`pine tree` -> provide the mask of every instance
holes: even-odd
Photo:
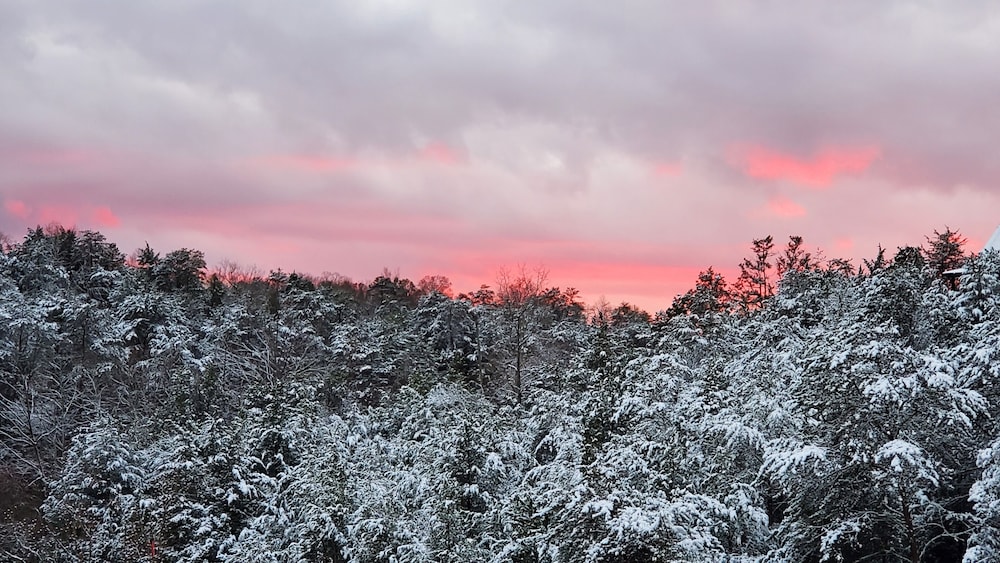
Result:
[[[940,279],[946,271],[954,270],[962,266],[966,257],[964,250],[967,239],[958,232],[947,227],[944,232],[934,231],[933,237],[926,237],[926,247],[921,249],[925,258],[927,267],[931,269]]]
[[[699,273],[695,288],[689,291],[675,299],[670,310],[670,315],[683,314],[694,315],[697,319],[696,324],[702,325],[707,328],[718,322],[718,315],[727,312],[733,302],[733,297],[723,276],[711,267]]]
[[[747,312],[759,309],[774,295],[775,285],[771,276],[774,242],[770,235],[761,239],[755,239],[752,244],[753,257],[744,259],[740,266],[740,275],[736,284],[736,292],[742,311]]]

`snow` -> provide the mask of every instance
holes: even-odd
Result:
[[[990,422],[1000,415],[994,385],[1000,366],[994,361],[1000,340],[1000,264],[984,258],[977,286],[949,290],[915,267],[885,268],[859,275],[813,270],[780,287],[779,307],[714,315],[711,323],[685,314],[632,327],[555,321],[557,311],[538,308],[526,339],[511,338],[511,320],[502,307],[438,298],[377,304],[369,292],[355,296],[266,285],[227,289],[222,303],[209,308],[205,294],[165,290],[125,268],[107,281],[114,298],[101,305],[64,272],[47,277],[31,269],[51,259],[42,254],[27,261],[0,259],[0,370],[12,384],[0,390],[0,462],[47,487],[42,513],[52,530],[66,531],[66,549],[81,560],[133,549],[135,530],[163,532],[165,557],[178,561],[305,561],[331,557],[354,561],[501,561],[513,559],[749,561],[859,558],[873,533],[903,538],[902,502],[920,539],[946,532],[968,538],[971,556],[1000,560],[989,546],[1000,545],[1000,448]],[[523,402],[515,401],[510,370],[522,353]],[[957,515],[948,508],[965,495],[975,508]],[[269,310],[264,298],[272,290],[280,295],[279,311]],[[887,544],[886,552],[866,556],[907,557],[900,547]]]
[[[988,240],[983,250],[991,250],[1000,251],[1000,227],[999,225]]]

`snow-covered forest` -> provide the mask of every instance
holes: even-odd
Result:
[[[585,307],[572,289],[548,288],[544,272],[524,268],[505,272],[476,292],[452,296],[447,279],[432,276],[415,283],[388,273],[367,284],[277,272],[262,276],[236,267],[209,272],[200,251],[140,249],[129,259],[99,233],[52,226],[2,246],[0,270],[0,560],[124,562],[475,561],[552,562],[715,561],[1000,561],[1000,411],[1000,254],[965,255],[960,235],[949,230],[858,264],[821,258],[798,238],[754,240],[737,280],[726,280],[708,268],[670,308],[652,317],[629,305]],[[962,264],[965,272],[955,280],[943,273]]]

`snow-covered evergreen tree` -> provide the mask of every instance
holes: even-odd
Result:
[[[147,246],[127,266],[117,249],[96,232],[38,228],[0,252],[0,468],[4,494],[0,506],[0,560],[148,561],[152,541],[162,561],[505,561],[532,562],[860,560],[991,561],[1000,553],[998,474],[1000,259],[993,251],[967,259],[956,284],[937,276],[942,254],[910,247],[866,263],[863,275],[842,260],[821,265],[794,236],[782,257],[773,254],[773,239],[760,239],[737,289],[745,306],[734,311],[724,281],[710,268],[672,308],[651,318],[632,307],[600,308],[588,322],[574,291],[543,287],[538,279],[512,280],[497,294],[486,288],[451,299],[433,279],[417,286],[388,272],[369,285],[274,271],[269,277],[219,275],[205,285],[200,252],[184,248],[161,257]]]

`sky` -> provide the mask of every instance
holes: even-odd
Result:
[[[521,264],[548,269],[550,285],[577,288],[587,301],[629,302],[656,312],[693,285],[699,271],[713,265],[733,281],[754,237],[799,235],[829,258],[870,259],[881,246],[919,245],[935,230],[958,229],[978,251],[1000,221],[1000,5],[987,1],[685,2],[627,0],[388,0],[346,1],[180,0],[169,2],[0,0],[0,231],[18,240],[31,226],[53,222],[101,231],[127,253],[147,242],[160,253],[183,247],[204,250],[210,266],[228,260],[267,271],[335,272],[363,282],[387,269],[414,280],[428,274],[447,275],[459,292],[494,283],[498,269]]]

